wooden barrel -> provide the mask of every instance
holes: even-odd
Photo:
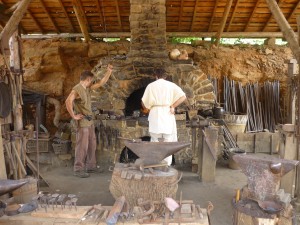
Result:
[[[37,180],[33,178],[27,178],[24,180],[28,180],[28,183],[24,185],[20,188],[12,192],[15,202],[20,204],[29,203],[32,199],[37,193]]]
[[[152,175],[146,168],[143,176],[141,171],[137,169],[129,169],[125,168],[125,164],[118,163],[115,167],[113,172],[111,181],[109,189],[114,198],[116,199],[119,197],[124,195],[126,199],[130,206],[136,206],[138,198],[143,198],[144,200],[161,201],[166,197],[176,198],[176,195],[178,187],[178,171],[173,168],[169,168],[169,172],[165,172],[158,170],[154,170]]]

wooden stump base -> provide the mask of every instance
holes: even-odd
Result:
[[[171,197],[175,199],[178,187],[178,172],[175,168],[170,168],[168,172],[163,172],[158,170],[154,170],[152,175],[146,168],[144,175],[139,169],[127,169],[125,164],[118,163],[115,167],[113,172],[111,181],[109,189],[114,198],[116,199],[121,196],[125,196],[126,200],[130,206],[137,206],[137,200],[142,197],[144,200],[161,201],[166,197]]]
[[[251,200],[243,199],[245,200],[241,200],[237,203],[233,203],[233,224],[236,225],[292,225],[292,219],[293,215],[292,211],[292,206],[288,207],[283,211],[278,214],[270,214],[265,212],[259,207],[257,203]]]

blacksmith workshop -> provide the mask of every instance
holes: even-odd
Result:
[[[300,60],[300,0],[0,0],[0,225],[200,225],[300,225],[300,72],[298,64]]]

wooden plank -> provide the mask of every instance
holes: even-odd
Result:
[[[42,27],[35,17],[34,17],[29,9],[27,10],[27,14],[30,16],[34,23],[40,31],[42,33],[44,33],[44,31]]]
[[[235,17],[236,13],[240,0],[237,0],[232,14],[231,18],[227,27],[226,31],[229,32],[232,22]]]
[[[246,38],[268,38],[273,37],[278,38],[282,38],[283,36],[282,32],[229,32],[224,32],[221,36],[228,38],[235,38],[239,37]],[[83,34],[79,33],[61,34],[55,34],[51,33],[53,34],[35,35],[22,35],[21,37],[24,39],[39,39],[60,38],[81,37],[83,37]],[[216,34],[216,32],[167,32],[167,36],[170,37],[214,37]],[[106,33],[100,32],[102,33],[90,33],[91,36],[94,37],[104,38],[105,37],[117,38],[122,37],[128,37],[132,36],[130,32],[112,32]]]
[[[181,25],[181,23],[183,11],[184,0],[181,0],[180,7],[179,15],[178,24],[178,29],[180,29]]]
[[[270,22],[273,18],[273,17],[272,13],[271,13],[267,20],[267,22],[266,22],[264,27],[262,31],[266,31],[266,29],[268,26]],[[282,4],[282,0],[279,0],[278,2],[278,6],[280,6]]]
[[[63,4],[62,0],[58,0],[59,3],[66,17],[66,18],[68,21],[71,27],[73,33],[74,31],[75,33],[75,29],[70,19],[70,17],[69,17],[67,12]]]
[[[120,26],[121,31],[123,31],[122,23],[121,19],[119,6],[118,1],[119,0],[115,0],[116,7],[116,11],[118,20],[119,28]]]
[[[97,8],[97,9],[101,23],[100,25],[103,31],[104,31],[104,26],[105,28],[103,14],[102,13],[102,9],[104,8],[101,7],[99,1],[101,0],[95,0]]]
[[[247,31],[250,24],[251,20],[253,17],[255,13],[257,8],[258,8],[259,5],[261,0],[257,0],[254,8],[252,12],[250,17],[249,18],[244,30],[245,33]]]
[[[218,47],[220,39],[224,30],[229,13],[229,11],[230,11],[233,0],[227,0],[226,8],[225,9],[222,20],[219,27],[218,31],[216,35],[216,39],[215,43]]]
[[[216,0],[213,12],[211,18],[209,26],[207,31],[210,32],[211,31],[213,22],[217,8],[219,0]]]
[[[290,14],[287,18],[287,21],[289,21],[293,15],[294,15],[300,4],[300,1],[298,1],[295,5],[295,6]]]
[[[49,13],[43,1],[44,0],[39,0],[40,3],[46,14],[50,21],[57,33],[60,33],[60,31],[58,27],[55,23],[53,19]]]
[[[192,33],[194,29],[195,19],[196,21],[197,9],[198,5],[199,1],[200,0],[196,0],[194,8],[193,18],[192,21],[190,30]]]
[[[73,6],[78,22],[80,26],[81,31],[83,34],[86,43],[90,41],[90,36],[88,30],[88,23],[83,10],[82,7],[82,6],[79,0],[72,0],[73,4]]]

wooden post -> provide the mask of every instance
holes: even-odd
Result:
[[[89,42],[90,40],[90,36],[88,30],[87,23],[84,12],[83,11],[81,4],[78,0],[73,0],[73,7],[79,24],[82,32],[84,36],[85,42]]]
[[[2,51],[7,50],[8,50],[8,43],[9,39],[16,30],[23,16],[27,10],[28,6],[31,1],[32,0],[22,0],[18,6],[0,34],[0,39]]]
[[[2,135],[1,126],[1,122],[0,124],[0,179],[7,179],[6,167],[5,166],[4,152],[3,145]]]
[[[276,1],[277,0],[266,0],[267,3],[269,8],[272,13],[272,14],[280,28],[284,36],[288,42],[290,47],[298,62],[299,62],[300,56],[300,49],[295,32],[293,30],[286,19],[279,7]]]
[[[228,16],[233,0],[228,0],[226,6],[223,16],[221,23],[219,27],[219,29],[216,35],[215,45],[218,46],[220,41],[220,39],[224,30],[224,29]]]

